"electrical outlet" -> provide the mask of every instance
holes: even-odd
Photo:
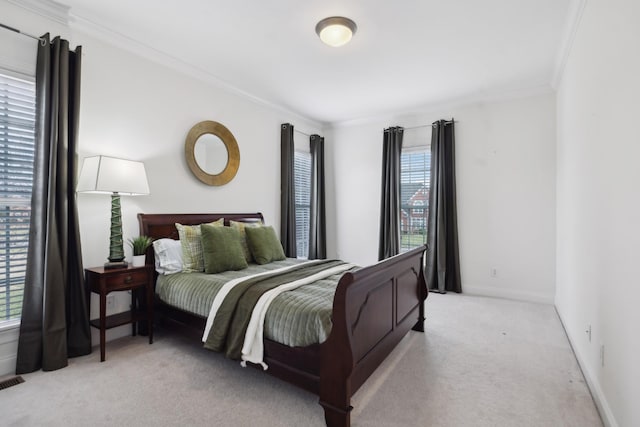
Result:
[[[592,333],[591,326],[592,325],[588,325],[587,329],[585,331],[588,337],[588,341],[591,342]]]
[[[497,277],[497,269],[494,267],[493,266],[490,270],[490,273],[491,277]]]
[[[600,356],[601,366],[604,367],[605,365],[605,348],[603,344],[601,344],[600,347]]]
[[[115,301],[115,295],[107,295],[106,300],[106,307],[107,309],[111,309],[114,307]]]

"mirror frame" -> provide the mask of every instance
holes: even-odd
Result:
[[[214,121],[202,121],[193,126],[190,130],[186,138],[185,145],[185,157],[188,165],[193,174],[201,181],[208,185],[215,186],[219,186],[229,183],[235,176],[239,168],[240,160],[240,154],[238,145],[236,140],[232,133],[223,125]],[[228,158],[226,166],[220,174],[210,174],[204,171],[198,164],[195,158],[195,145],[198,139],[205,134],[212,134],[218,137],[224,144],[227,150]]]

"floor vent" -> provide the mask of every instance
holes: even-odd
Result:
[[[24,382],[24,379],[20,376],[16,376],[0,381],[0,390],[2,390],[19,384]]]

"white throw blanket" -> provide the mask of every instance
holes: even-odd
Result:
[[[245,367],[247,361],[261,365],[265,371],[268,367],[264,361],[264,354],[263,335],[265,318],[267,310],[274,299],[279,295],[284,292],[292,290],[304,285],[309,284],[336,274],[344,272],[355,266],[352,264],[342,264],[317,273],[311,276],[281,285],[264,293],[259,299],[254,308],[251,317],[245,336],[242,352],[242,366]]]

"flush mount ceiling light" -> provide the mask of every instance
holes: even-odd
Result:
[[[316,32],[322,41],[326,44],[333,47],[339,47],[349,42],[357,29],[356,23],[348,18],[335,16],[326,18],[318,22],[316,26]]]

